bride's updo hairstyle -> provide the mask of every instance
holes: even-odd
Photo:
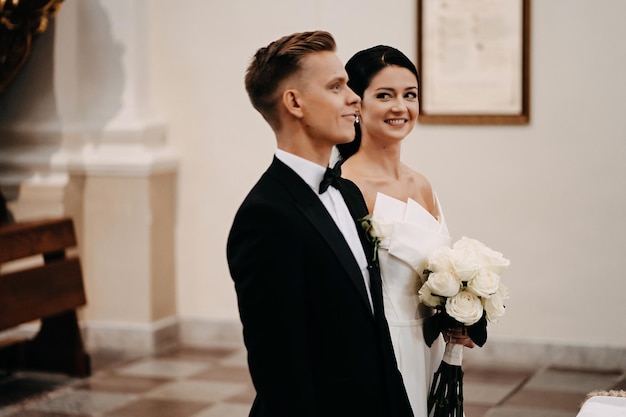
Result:
[[[419,89],[419,75],[416,67],[406,55],[397,49],[386,45],[379,45],[358,52],[347,61],[345,68],[349,78],[348,85],[353,91],[363,99],[364,92],[369,86],[373,78],[383,69],[388,66],[396,66],[408,69],[416,76]],[[344,144],[337,145],[342,161],[346,160],[358,150],[361,142],[361,129],[359,124],[355,122],[355,137],[354,141]]]

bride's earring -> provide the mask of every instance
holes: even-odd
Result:
[[[358,113],[356,113],[355,118],[355,123],[359,124],[360,122],[360,117]]]

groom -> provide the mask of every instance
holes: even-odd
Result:
[[[257,393],[250,415],[256,417],[346,417],[408,417],[413,416],[396,363],[382,307],[381,283],[377,265],[372,263],[373,249],[355,220],[367,214],[367,208],[359,191],[353,183],[339,178],[327,166],[334,145],[351,141],[354,137],[354,124],[359,98],[347,85],[347,75],[336,53],[334,38],[328,32],[314,31],[286,36],[257,51],[246,73],[245,84],[252,104],[263,116],[275,133],[277,148],[273,161],[238,209],[228,240],[227,253],[230,272],[235,284],[251,376]]]

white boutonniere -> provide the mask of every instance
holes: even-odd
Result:
[[[380,244],[384,237],[383,229],[380,223],[375,219],[374,219],[372,214],[369,214],[358,220],[362,227],[365,231],[368,239],[374,246],[374,253],[372,261],[376,262],[377,258],[377,254]]]

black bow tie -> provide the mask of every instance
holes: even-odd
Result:
[[[326,168],[323,179],[320,183],[319,188],[319,194],[324,193],[328,188],[331,185],[337,189],[337,182],[341,175],[341,170],[339,162],[334,168],[329,168],[331,167]]]

